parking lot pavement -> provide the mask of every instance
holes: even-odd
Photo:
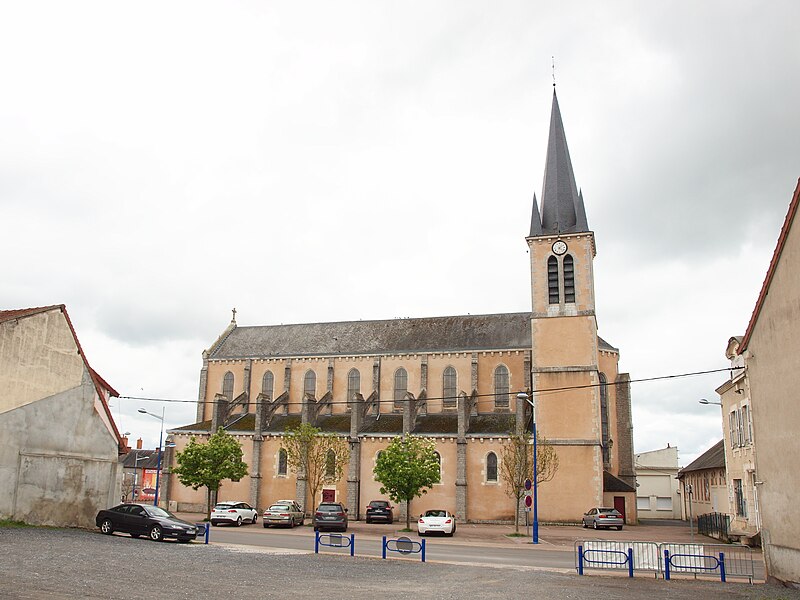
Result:
[[[0,598],[15,600],[119,599],[128,600],[219,598],[242,600],[333,597],[355,599],[371,599],[415,595],[419,597],[455,600],[476,596],[484,600],[515,598],[593,600],[597,598],[667,600],[690,597],[733,600],[800,600],[800,591],[770,585],[724,584],[718,582],[683,580],[666,581],[649,577],[581,576],[523,568],[484,567],[320,554],[263,553],[256,551],[196,543],[154,542],[122,535],[102,535],[98,531],[46,528],[0,528]]]
[[[585,529],[578,525],[539,525],[539,546],[554,550],[574,551],[576,541],[597,539],[652,542],[718,544],[718,540],[690,531],[688,523],[679,521],[647,521],[637,525],[626,525],[622,531]],[[515,529],[512,525],[458,523],[457,531],[451,543],[479,543],[483,545],[532,545],[531,531],[522,524],[519,528],[520,537],[514,536]],[[349,521],[348,531],[360,535],[377,537],[386,536],[416,535],[415,519],[410,522],[412,532],[403,532],[406,523],[395,521],[392,525],[382,524],[367,524],[363,521]],[[201,522],[206,515],[195,513],[178,513],[178,516],[192,522]],[[281,528],[282,532],[306,533],[310,519],[306,519],[307,526],[293,529]],[[754,560],[761,560],[761,549],[753,548]],[[261,521],[255,525],[262,529]]]

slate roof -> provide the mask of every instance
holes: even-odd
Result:
[[[522,350],[530,348],[531,338],[530,312],[481,315],[469,315],[437,317],[280,325],[232,327],[209,351],[209,359],[234,359],[277,357],[399,354],[410,354],[424,352],[466,352],[486,350]],[[600,349],[617,351],[613,346],[598,337]]]
[[[133,449],[121,457],[120,460],[124,468],[133,469],[133,468],[142,469],[157,469],[158,465],[158,452],[154,449],[150,450],[144,449]],[[137,463],[137,458],[139,459]]]
[[[541,213],[534,195],[531,223],[530,236],[536,236],[566,233],[585,232],[589,231],[582,194],[577,189],[559,106],[556,94],[554,89],[545,172],[542,191]]]
[[[721,440],[701,455],[686,467],[680,470],[678,474],[679,479],[684,473],[699,471],[709,469],[725,468],[725,463],[724,440]]]
[[[635,488],[607,471],[604,471],[603,476],[603,492],[615,492],[619,493],[628,492],[636,492]]]

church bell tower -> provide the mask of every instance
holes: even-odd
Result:
[[[588,507],[601,504],[603,499],[603,453],[600,440],[599,358],[593,270],[595,251],[594,233],[589,230],[582,195],[576,185],[557,97],[554,89],[546,163],[540,207],[534,194],[530,233],[526,240],[529,247],[532,303],[531,326],[532,337],[531,374],[538,432],[555,445],[560,461],[560,467],[555,479],[542,487],[542,514],[544,519],[565,520],[579,518]],[[570,491],[567,495],[557,493],[557,489]],[[552,493],[553,503],[546,500]]]

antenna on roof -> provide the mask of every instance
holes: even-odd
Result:
[[[555,74],[555,69],[554,56],[551,56],[552,64],[552,72],[553,86],[555,89],[556,85]]]

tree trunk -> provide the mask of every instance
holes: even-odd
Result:
[[[207,487],[207,502],[206,521],[210,521],[211,507],[212,491],[210,487]]]
[[[519,516],[520,502],[521,496],[517,496],[515,504],[515,535],[519,535]]]
[[[410,529],[410,500],[406,499],[406,529]]]

